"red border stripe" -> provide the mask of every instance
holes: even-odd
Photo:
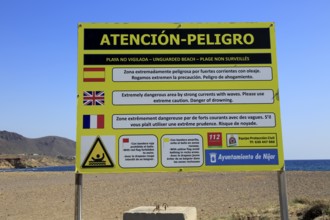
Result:
[[[105,68],[84,68],[83,71],[105,71]]]
[[[105,82],[105,78],[84,78],[83,81],[86,82]]]
[[[104,115],[97,115],[97,128],[104,128]]]

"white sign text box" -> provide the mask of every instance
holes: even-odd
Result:
[[[205,67],[201,68],[113,68],[113,82],[135,82],[139,81],[143,82],[164,81],[176,81],[174,82],[185,81],[241,81],[253,81],[272,80],[272,71],[271,67],[248,67],[208,68]]]
[[[165,105],[198,104],[252,104],[269,104],[274,102],[274,94],[272,90],[206,90],[202,91],[113,91],[113,105]]]
[[[172,114],[128,115],[113,115],[113,129],[136,129],[159,128],[225,128],[240,127],[244,128],[249,127],[275,127],[275,113],[243,113],[241,114]]]

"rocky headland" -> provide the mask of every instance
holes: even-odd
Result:
[[[0,131],[0,169],[9,168],[26,168],[39,167],[50,166],[73,165],[75,160],[75,142],[69,139],[61,137],[55,136],[49,136],[38,138],[28,138],[16,133],[7,131]]]

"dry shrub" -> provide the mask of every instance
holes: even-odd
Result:
[[[330,220],[330,200],[311,200],[304,198],[296,198],[290,203],[289,207],[289,211],[290,219],[303,220]],[[271,220],[280,219],[280,209],[277,205],[277,207],[273,207],[268,209],[262,210],[249,210],[237,211],[230,216],[231,217],[213,219],[216,220],[226,219],[229,220]]]

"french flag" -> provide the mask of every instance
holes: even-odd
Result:
[[[104,128],[104,115],[83,115],[83,129],[100,129]]]

